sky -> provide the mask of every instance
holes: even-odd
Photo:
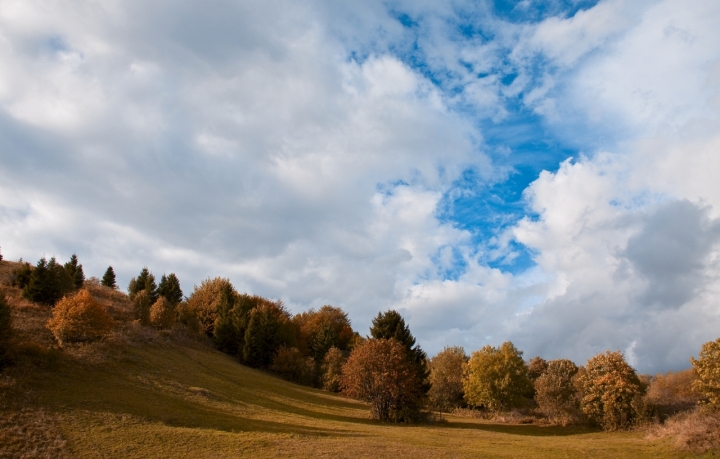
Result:
[[[529,357],[569,358],[580,364],[600,351],[620,350],[641,373],[684,369],[703,343],[720,337],[720,44],[720,4],[715,0],[521,0],[364,0],[179,0],[3,0],[0,4],[0,246],[5,259],[31,261],[54,256],[63,262],[76,252],[88,276],[100,277],[111,264],[122,288],[146,265],[156,276],[175,271],[187,296],[204,278],[228,277],[238,290],[282,300],[293,313],[330,304],[347,310],[355,329],[364,335],[377,312],[396,309],[404,316],[420,345],[432,356],[445,346],[462,345],[468,352],[510,340]]]

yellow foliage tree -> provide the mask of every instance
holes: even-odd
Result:
[[[703,345],[697,360],[691,357],[691,362],[699,379],[692,386],[706,398],[704,402],[707,407],[714,410],[720,410],[720,337],[717,340],[708,342]]]
[[[113,320],[105,309],[95,300],[87,289],[82,289],[77,294],[64,298],[57,303],[53,310],[53,315],[47,325],[60,344],[74,342],[90,341],[98,339],[106,335],[113,327]]]
[[[156,302],[151,307],[149,313],[150,324],[154,327],[160,329],[166,329],[171,327],[175,319],[175,311],[173,305],[164,296],[160,296]]]

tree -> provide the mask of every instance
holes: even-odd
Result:
[[[546,369],[535,381],[535,398],[541,411],[553,421],[565,424],[577,417],[579,410],[579,402],[576,392],[574,382],[579,369],[572,361],[565,359],[559,359],[546,363]]]
[[[322,383],[323,389],[332,392],[339,392],[340,388],[340,383],[343,367],[347,359],[341,350],[336,347],[333,347],[328,350],[323,359],[321,368],[322,376]]]
[[[147,267],[144,267],[137,278],[132,278],[129,284],[128,291],[130,299],[132,299],[141,291],[146,291],[152,304],[157,301],[158,293],[154,275],[150,273]]]
[[[101,281],[101,285],[105,286],[110,288],[117,289],[116,276],[112,267],[113,266],[109,266],[103,276]]]
[[[342,351],[348,351],[354,335],[348,316],[341,308],[325,305],[317,311],[313,309],[296,315],[293,320],[298,330],[298,349],[306,355],[313,356],[318,362],[322,361],[325,354],[332,346],[336,347]]]
[[[71,280],[75,290],[82,288],[85,280],[82,264],[79,264],[76,254],[73,254],[70,259],[66,264],[65,262],[64,268]]]
[[[251,309],[244,338],[243,355],[244,363],[254,368],[266,368],[270,365],[277,350],[280,346],[293,347],[296,341],[296,333],[289,314],[281,302],[268,302]]]
[[[344,395],[366,401],[371,404],[371,413],[372,417],[381,421],[390,421],[397,422],[409,419],[405,416],[404,403],[416,404],[412,401],[422,395],[417,392],[417,386],[414,382],[416,375],[416,369],[411,363],[407,356],[406,347],[395,339],[371,339],[362,344],[352,352],[343,368],[340,383],[341,389]]]
[[[149,314],[149,321],[152,326],[158,329],[166,329],[171,327],[175,320],[175,310],[173,305],[164,297],[160,296],[156,302],[150,307]]]
[[[428,381],[429,373],[427,366],[427,356],[420,346],[416,345],[416,341],[402,317],[397,311],[391,310],[384,313],[379,313],[377,317],[373,319],[370,331],[371,335],[374,339],[394,339],[402,344],[406,349],[406,353],[410,362],[416,369],[417,376],[415,382],[418,390],[421,394],[426,395],[431,386]]]
[[[219,297],[217,301],[217,316],[214,325],[213,336],[216,347],[221,351],[233,355],[238,355],[241,348],[243,336],[241,336],[236,321],[234,306],[237,295],[228,281],[219,292]]]
[[[462,347],[457,346],[455,347],[445,347],[443,350],[430,360],[430,377],[431,387],[428,393],[430,405],[435,409],[441,412],[448,412],[455,408],[462,406],[464,401],[463,380],[464,367],[468,359]]]
[[[90,341],[98,339],[106,335],[113,327],[112,319],[105,309],[92,297],[88,290],[82,289],[77,294],[63,298],[54,308],[52,317],[47,326],[61,345],[65,343],[74,342]]]
[[[167,276],[163,275],[157,289],[159,295],[165,297],[171,304],[176,305],[182,301],[183,297],[183,293],[180,287],[179,280],[175,274],[175,273],[171,273]]]
[[[55,258],[51,258],[49,262],[43,257],[31,272],[29,280],[23,290],[23,296],[27,299],[45,305],[52,306],[63,297],[63,295],[73,290],[74,286],[73,282],[66,270],[56,262]]]
[[[698,378],[693,387],[705,397],[704,403],[709,409],[714,410],[720,409],[720,337],[717,340],[708,342],[702,345],[698,360],[691,357],[691,362],[697,374]]]
[[[152,301],[147,291],[142,290],[135,294],[132,300],[133,304],[133,311],[134,319],[138,321],[143,325],[150,325],[150,309],[154,303]]]
[[[522,358],[522,353],[510,342],[505,342],[498,348],[487,345],[480,350],[473,353],[467,365],[467,376],[463,383],[465,398],[468,404],[479,407],[483,407],[492,411],[500,411],[522,406],[525,401],[525,396],[530,390],[530,382],[527,376],[527,367]]]
[[[0,261],[4,260],[3,259],[3,257],[0,249]]]
[[[584,395],[581,401],[581,410],[591,421],[601,426],[606,430],[617,430],[631,427],[639,415],[633,405],[637,398],[643,395],[645,390],[633,368],[628,365],[622,353],[618,351],[613,352],[607,351],[590,358],[585,367],[585,374],[582,381]]]
[[[311,386],[315,379],[315,361],[310,357],[305,357],[296,347],[290,347],[280,346],[276,352],[270,370],[277,374],[283,379],[299,384]]]
[[[533,384],[539,377],[547,371],[548,367],[548,362],[544,359],[538,356],[537,356],[528,361],[528,377]]]
[[[203,330],[208,337],[213,337],[215,325],[218,318],[218,310],[220,303],[224,298],[229,300],[228,296],[228,292],[235,292],[234,288],[228,279],[218,277],[213,279],[209,279],[202,281],[200,286],[195,286],[193,292],[187,300],[187,306],[188,312],[198,319],[202,326]],[[231,308],[233,306],[227,305]]]
[[[25,262],[21,262],[21,266],[12,270],[10,280],[11,285],[18,288],[23,289],[29,284],[32,273],[32,268],[30,263]]]
[[[10,350],[12,331],[12,321],[11,312],[5,297],[4,292],[0,291],[0,370],[10,361]]]

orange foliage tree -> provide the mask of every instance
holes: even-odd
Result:
[[[694,384],[694,388],[705,397],[704,402],[708,408],[715,410],[720,410],[720,337],[717,340],[708,342],[703,345],[698,359],[691,358],[691,362],[699,379]]]
[[[405,404],[414,404],[416,398],[420,396],[417,392],[414,382],[416,375],[416,370],[407,358],[405,347],[394,339],[371,339],[362,344],[352,352],[343,368],[340,386],[344,395],[366,401],[371,404],[371,414],[373,418],[383,421],[392,421],[397,422],[403,418],[403,409]]]
[[[53,310],[53,316],[47,324],[48,329],[52,332],[60,344],[74,342],[91,341],[105,336],[113,328],[113,321],[108,313],[91,295],[87,289],[83,289],[71,297],[65,297],[57,303]]]

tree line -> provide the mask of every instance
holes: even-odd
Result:
[[[430,359],[418,344],[402,316],[395,310],[377,313],[366,338],[353,330],[347,314],[340,308],[329,305],[292,315],[282,302],[238,292],[229,280],[220,277],[203,281],[185,298],[176,274],[162,275],[159,282],[146,266],[130,282],[127,289],[134,320],[141,325],[165,330],[178,326],[211,340],[215,347],[245,365],[273,372],[286,380],[335,392],[369,402],[373,419],[392,422],[421,422],[433,410],[443,413],[459,409],[470,409],[490,414],[515,410],[535,410],[554,423],[567,424],[583,422],[597,425],[607,430],[625,429],[647,419],[665,416],[700,403],[707,410],[720,410],[720,339],[703,345],[698,359],[691,358],[692,371],[656,376],[638,375],[619,351],[599,353],[580,366],[567,359],[546,361],[538,356],[526,362],[521,351],[508,341],[497,347],[487,345],[468,356],[462,347],[447,347]],[[53,317],[48,325],[60,344],[99,339],[115,327],[109,315],[83,286],[86,278],[75,254],[64,264],[42,258],[34,267],[26,262],[12,272],[11,282],[30,301],[53,307]],[[4,296],[0,294],[0,364],[7,359],[10,314]],[[114,272],[110,266],[100,281],[105,288],[118,289]]]

